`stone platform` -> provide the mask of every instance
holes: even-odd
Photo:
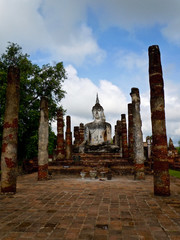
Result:
[[[113,172],[113,174],[117,175],[132,174],[134,169],[133,164],[128,161],[128,159],[121,158],[119,153],[107,153],[105,152],[101,153],[93,152],[91,153],[73,153],[72,160],[65,160],[57,161],[53,163],[49,164],[49,172],[59,174],[57,173],[72,174],[70,173],[76,174],[80,174],[81,171],[89,171],[93,169],[95,169],[99,172],[104,171],[109,171],[109,170]]]
[[[104,171],[107,172],[111,169],[113,176],[120,175],[134,174],[133,173],[134,169],[133,166],[127,165],[129,166],[113,166],[110,168],[105,167],[101,168],[87,167],[83,166],[65,165],[66,166],[59,165],[61,166],[48,166],[48,171],[50,175],[55,175],[64,174],[68,175],[69,174],[73,174],[80,175],[80,172],[83,171],[87,172],[87,174],[90,170],[97,169],[98,174],[100,175],[100,173]],[[67,162],[65,163],[67,164]]]
[[[180,179],[171,177],[171,197],[158,197],[153,195],[153,177],[148,175],[144,181],[134,181],[132,176],[124,176],[114,177],[111,181],[90,180],[89,178],[82,180],[78,175],[59,175],[53,176],[49,181],[37,181],[37,172],[29,175],[19,176],[17,184],[17,194],[8,196],[4,195],[0,195],[0,240],[98,240],[180,240]]]

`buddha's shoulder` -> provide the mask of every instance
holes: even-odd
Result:
[[[100,122],[94,122],[96,121],[85,124],[85,128],[93,128],[91,127],[95,128],[93,127],[106,126],[111,127],[111,124],[107,122],[102,121]]]

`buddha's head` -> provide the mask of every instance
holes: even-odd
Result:
[[[96,103],[93,107],[92,110],[93,117],[95,121],[105,121],[104,109],[103,108],[100,104],[99,101],[98,96],[97,94]]]

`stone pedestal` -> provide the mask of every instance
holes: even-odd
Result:
[[[156,45],[149,47],[149,71],[150,93],[151,114],[152,128],[152,157],[154,164],[154,195],[170,196],[170,187],[169,166],[167,154],[167,138],[166,133],[165,114],[164,91],[164,84],[162,75],[162,71],[160,55],[159,47]]]
[[[141,129],[142,125],[140,113],[140,100],[139,89],[137,88],[132,88],[130,94],[132,98],[132,105],[133,123],[133,141],[134,159],[134,176],[135,180],[141,180],[145,179],[144,168],[144,159],[145,161],[144,153],[143,140],[142,131]]]
[[[17,137],[18,133],[18,124],[19,102],[19,98],[20,76],[20,72],[19,68],[15,67],[9,67],[8,72],[7,86],[6,95],[6,102],[4,119],[3,132],[2,144],[1,163],[1,192],[4,193],[16,193],[17,161],[17,145],[18,141]]]

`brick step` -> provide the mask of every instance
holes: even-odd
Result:
[[[62,174],[80,174],[81,171],[86,171],[87,173],[91,172],[89,171],[95,168],[93,167],[87,166],[89,167],[81,166],[70,166],[67,168],[68,167],[58,166],[49,166],[48,168],[49,174],[53,175]],[[110,170],[112,171],[113,175],[123,175],[132,174],[133,172],[133,166],[113,166],[115,167],[108,168],[104,168],[104,171],[107,172]],[[99,176],[102,171],[102,168],[97,168],[97,172]]]
[[[124,162],[128,162],[128,159],[120,158],[104,158],[98,157],[100,158],[81,158],[80,161],[96,161],[94,162],[103,161],[109,161]]]
[[[103,156],[114,156],[119,157],[120,155],[120,153],[109,153],[103,152],[99,153],[101,152],[95,153],[96,152],[93,152],[89,153],[74,153],[71,155],[80,156],[78,155],[83,156],[88,156],[86,157],[91,156],[96,156],[94,157]]]
[[[180,163],[174,163],[173,168],[179,170],[180,170]]]
[[[49,163],[49,166],[95,166],[93,167],[98,166],[107,166],[105,167],[112,166],[132,166],[132,164],[131,164],[127,161],[111,161],[113,160],[109,161],[110,160],[106,161],[86,161],[88,160],[82,161],[82,160],[78,162],[69,161],[65,161],[53,162]]]
[[[114,159],[123,159],[118,155],[104,155],[106,154],[102,155],[83,155],[85,154],[81,155],[80,154],[78,155],[74,155],[73,154],[72,159],[99,159],[97,160],[102,159],[111,159],[109,160]]]

